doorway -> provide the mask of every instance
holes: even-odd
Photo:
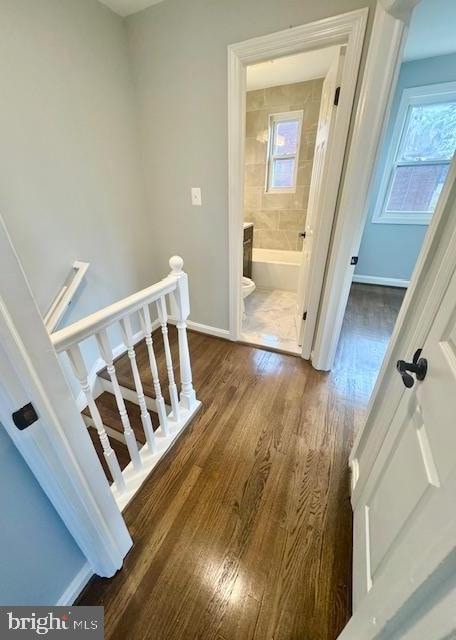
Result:
[[[344,331],[338,349],[347,355],[362,348],[365,374],[366,391],[370,396],[393,331],[394,325],[410,282],[441,192],[443,188],[456,147],[456,46],[446,38],[432,38],[432,32],[443,33],[442,26],[450,17],[443,12],[439,15],[432,11],[429,0],[423,0],[413,15],[401,63],[388,121],[377,157],[361,240],[344,319]],[[336,366],[340,366],[340,356],[336,361]],[[434,23],[431,29],[430,18]]]
[[[368,10],[360,10],[255,39],[229,47],[229,168],[230,330],[231,339],[274,348],[309,358],[315,326],[344,155]]]
[[[243,266],[241,320],[241,341],[276,348],[300,355],[302,314],[304,287],[299,285],[302,265],[305,260],[304,247],[312,178],[316,176],[314,169],[317,133],[324,125],[325,110],[321,108],[324,82],[333,66],[339,64],[340,47],[330,47],[325,49],[307,52],[272,60],[247,67],[243,243]]]

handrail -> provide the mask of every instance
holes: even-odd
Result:
[[[177,286],[176,276],[169,275],[157,283],[108,306],[54,333],[50,337],[53,345],[57,352],[65,351],[73,345],[95,334],[128,315],[137,311],[145,305],[150,303],[175,290]]]
[[[120,509],[125,507],[156,465],[201,406],[193,387],[190,355],[186,325],[190,311],[188,281],[188,276],[183,270],[183,259],[174,255],[169,261],[171,272],[164,279],[97,312],[51,335],[50,339],[58,352],[64,351],[88,409],[87,424],[95,428],[98,442],[95,446],[101,460],[105,461],[106,476],[112,478],[112,493]],[[102,385],[112,395],[117,409],[118,435],[112,434],[104,423],[102,410],[96,401],[99,389],[91,378],[91,370],[87,365],[80,342],[93,337],[100,357],[96,362],[106,369],[107,376]],[[118,323],[129,364],[131,384],[124,387],[116,371],[116,352],[107,328]],[[140,444],[132,427],[125,402],[126,398],[137,404],[144,438]],[[125,444],[131,461],[121,467],[116,451],[111,441],[115,437]],[[151,375],[154,397],[147,397],[141,376],[143,371]],[[132,315],[137,315],[141,327],[142,341],[137,345],[132,323]],[[173,312],[176,327],[171,336],[168,332],[169,310]],[[178,367],[180,382],[174,376],[176,354],[179,362]],[[159,421],[153,423],[150,411],[155,411]],[[158,317],[153,319],[150,307],[152,302]],[[167,384],[168,391],[166,399],[162,391],[162,384]],[[161,333],[160,341],[153,336],[155,329]],[[157,364],[158,353],[162,359],[163,367]],[[165,374],[167,381],[161,380],[161,374]],[[141,348],[141,359],[136,355]]]
[[[56,329],[72,301],[73,298],[80,286],[91,263],[76,261],[73,264],[74,273],[69,284],[65,284],[57,295],[50,307],[44,318],[44,324],[51,335]]]

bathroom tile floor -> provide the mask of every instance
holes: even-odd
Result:
[[[301,350],[297,343],[297,334],[295,322],[296,300],[297,296],[295,292],[273,289],[275,290],[257,288],[252,294],[245,299],[245,312],[242,323],[241,340],[254,344],[268,346],[292,353],[299,354]]]

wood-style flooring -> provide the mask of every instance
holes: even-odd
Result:
[[[335,640],[350,615],[352,519],[349,497],[348,457],[355,431],[360,425],[404,293],[400,290],[354,284],[352,289],[335,368],[330,374],[317,372],[298,357],[288,356],[189,332],[194,384],[204,407],[174,448],[154,472],[123,514],[135,543],[120,572],[112,579],[93,578],[77,604],[105,606],[106,640]]]

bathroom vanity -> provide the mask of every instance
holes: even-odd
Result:
[[[243,241],[243,276],[252,279],[252,259],[253,237],[253,223],[248,222],[244,222]]]

